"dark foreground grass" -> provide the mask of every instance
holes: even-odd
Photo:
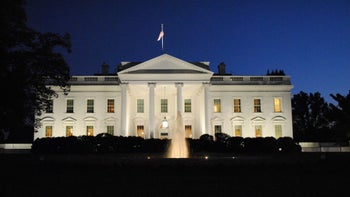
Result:
[[[0,154],[1,175],[0,180],[0,196],[44,196],[48,197],[57,196],[141,196],[216,196],[332,196],[347,196],[350,187],[350,153],[298,153],[300,154],[248,155],[209,155],[207,160],[203,155],[197,155],[190,159],[164,159],[156,156],[138,155],[43,155],[21,154]]]

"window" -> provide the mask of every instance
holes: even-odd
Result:
[[[262,126],[260,125],[256,125],[255,128],[255,136],[258,137],[262,137]]]
[[[185,113],[190,113],[191,111],[191,99],[185,99],[184,101],[184,105]]]
[[[274,98],[274,112],[277,113],[278,113],[282,112],[281,105],[281,98]]]
[[[219,99],[214,99],[214,112],[217,113],[221,112],[221,100]]]
[[[107,133],[111,135],[114,135],[114,126],[112,125],[108,125],[107,128]]]
[[[66,137],[73,136],[73,126],[66,126]]]
[[[185,125],[185,138],[192,138],[192,125]]]
[[[69,113],[74,113],[74,100],[72,99],[67,99],[66,112]]]
[[[52,126],[46,126],[45,129],[45,137],[52,137]]]
[[[234,99],[234,112],[236,113],[240,113],[241,111],[241,100],[239,99]]]
[[[137,113],[144,113],[144,99],[137,99]]]
[[[142,125],[137,125],[137,136],[140,137],[144,138],[144,126]]]
[[[236,125],[235,128],[235,136],[237,137],[241,137],[242,135],[242,125]]]
[[[53,100],[49,100],[45,109],[45,112],[48,113],[53,113]]]
[[[259,99],[254,99],[254,112],[257,113],[261,112],[261,100]]]
[[[221,125],[215,125],[214,128],[215,133],[222,133],[222,130]]]
[[[277,139],[281,137],[282,137],[282,125],[275,125],[275,138]]]
[[[115,107],[114,100],[115,99],[107,99],[107,113],[114,113],[115,112],[114,105]]]
[[[87,136],[93,136],[94,134],[94,127],[92,126],[87,126],[86,129]]]
[[[94,113],[94,100],[92,99],[88,99],[87,102],[87,113]]]
[[[166,99],[161,99],[161,113],[167,113],[168,111],[168,100]]]

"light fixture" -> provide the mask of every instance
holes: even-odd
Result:
[[[162,122],[162,128],[168,128],[168,122],[165,116]]]
[[[166,115],[164,115],[164,119],[162,121],[162,128],[164,129],[168,128],[169,125],[167,119],[166,120]],[[164,87],[163,98],[165,101],[165,93],[166,89],[165,91],[165,85]]]

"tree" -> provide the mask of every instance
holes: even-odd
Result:
[[[61,47],[69,52],[71,47],[70,38],[69,34],[61,35],[54,33],[40,33],[26,26],[26,15],[24,9],[24,0],[2,0],[0,4],[0,59],[1,63],[0,72],[0,85],[3,92],[3,102],[0,103],[0,118],[2,122],[0,125],[0,133],[5,134],[9,134],[8,140],[12,141],[18,139],[22,136],[27,136],[26,139],[33,134],[29,131],[25,132],[26,128],[31,128],[39,122],[34,120],[34,114],[40,115],[45,108],[49,104],[52,97],[57,95],[53,90],[46,86],[48,81],[53,85],[61,87],[65,91],[69,90],[67,83],[70,76],[69,71],[69,67],[64,59],[63,55],[57,51],[57,47]]]
[[[301,92],[293,96],[292,101],[293,128],[294,132],[294,138],[298,141],[323,141],[328,140],[333,137],[330,135],[330,129],[331,125],[329,119],[329,106],[319,92],[313,93],[308,94],[302,91]]]
[[[338,103],[337,105],[331,104],[330,105],[331,110],[332,118],[334,121],[334,130],[337,135],[337,140],[349,140],[350,136],[350,90],[348,94],[348,95],[344,96],[339,94],[333,95],[334,94],[329,95]]]

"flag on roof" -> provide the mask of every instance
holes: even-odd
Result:
[[[164,33],[163,29],[159,34],[157,41],[159,41],[163,38],[164,34]]]

